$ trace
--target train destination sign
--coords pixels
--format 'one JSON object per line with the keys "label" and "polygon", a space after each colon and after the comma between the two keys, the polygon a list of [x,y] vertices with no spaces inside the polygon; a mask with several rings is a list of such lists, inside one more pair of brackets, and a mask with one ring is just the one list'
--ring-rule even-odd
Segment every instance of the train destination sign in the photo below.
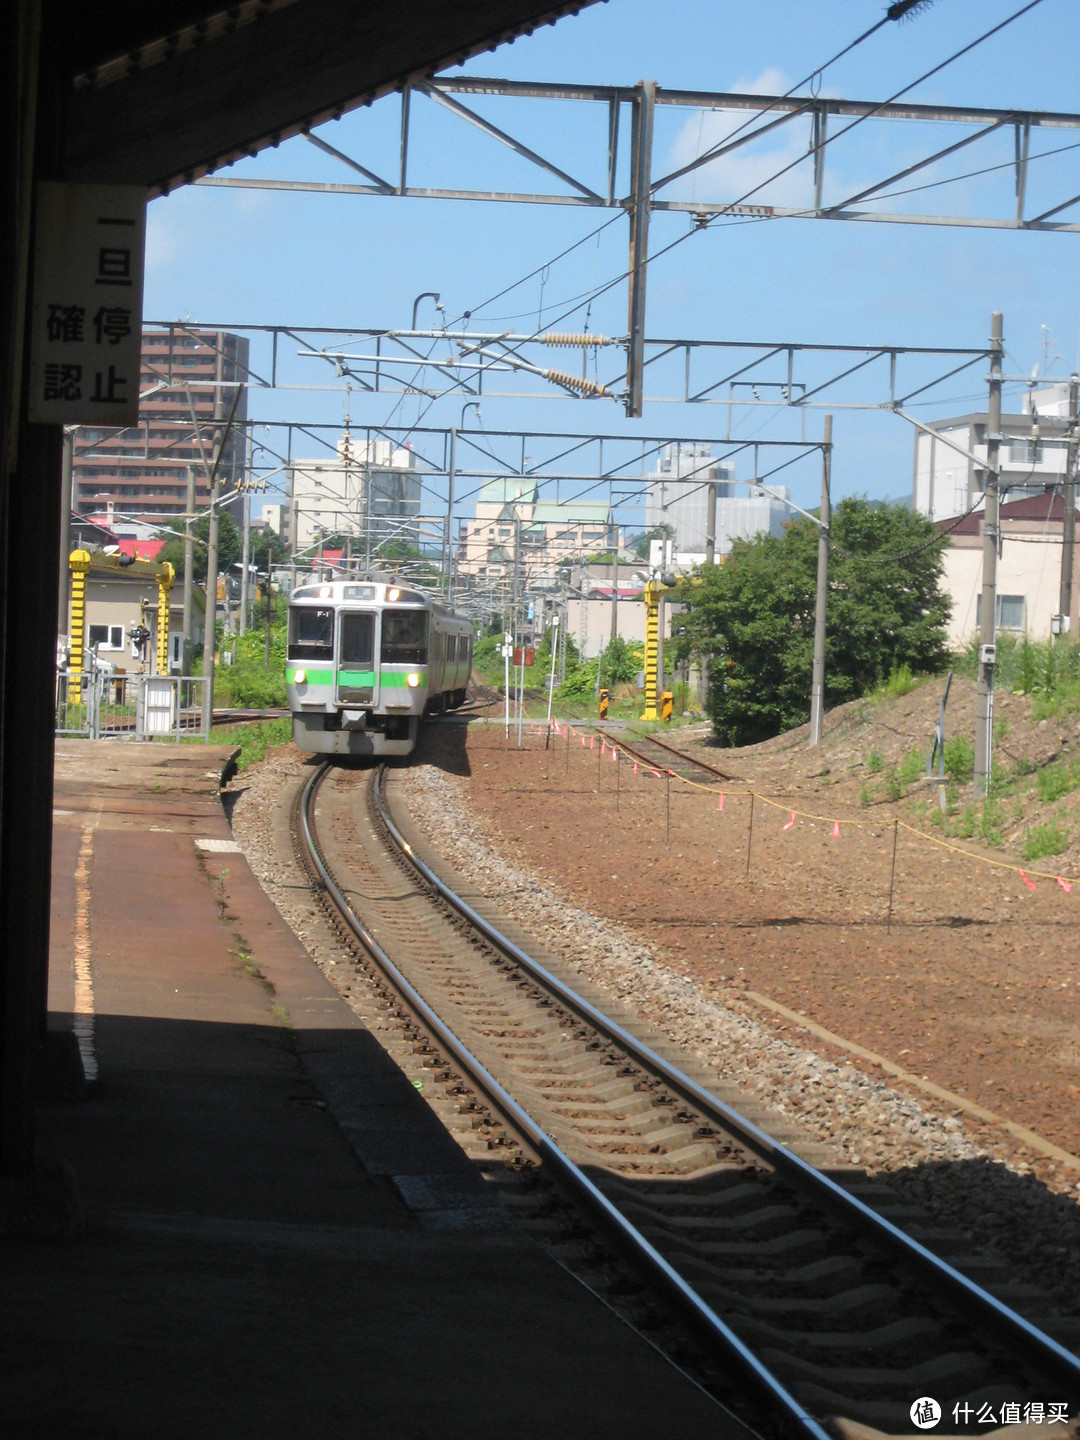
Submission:
{"label": "train destination sign", "polygon": [[29,418],[34,423],[93,424],[122,427],[138,422],[146,198],[145,187],[84,185],[44,182],[38,185],[32,321]]}

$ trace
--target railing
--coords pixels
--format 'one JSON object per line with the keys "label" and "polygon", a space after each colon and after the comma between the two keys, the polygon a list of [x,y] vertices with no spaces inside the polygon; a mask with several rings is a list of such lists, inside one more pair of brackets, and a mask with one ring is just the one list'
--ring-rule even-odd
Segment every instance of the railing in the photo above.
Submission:
{"label": "railing", "polygon": [[156,740],[178,742],[184,738],[209,739],[203,712],[204,677],[114,674],[96,668],[74,678],[66,671],[57,672],[55,733],[59,736],[99,739],[111,738],[142,742]]}

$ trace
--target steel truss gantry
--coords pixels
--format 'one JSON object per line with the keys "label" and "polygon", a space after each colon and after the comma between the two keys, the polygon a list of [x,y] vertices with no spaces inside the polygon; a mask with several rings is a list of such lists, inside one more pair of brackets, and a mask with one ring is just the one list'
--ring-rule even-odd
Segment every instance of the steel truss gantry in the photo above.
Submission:
{"label": "steel truss gantry", "polygon": [[[1062,232],[1080,232],[1080,219],[1060,218],[1080,202],[1080,188],[1029,208],[1029,181],[1033,161],[1080,148],[1080,140],[1032,151],[1032,132],[1080,131],[1080,113],[845,100],[820,96],[772,96],[666,89],[649,80],[626,86],[544,83],[446,75],[406,86],[401,93],[398,175],[392,181],[315,133],[304,138],[363,179],[349,183],[211,175],[195,181],[199,185],[326,193],[580,206],[624,210],[630,220],[626,383],[618,391],[629,416],[641,416],[643,400],[645,303],[650,212],[684,212],[700,227],[722,216],[767,219],[790,218]],[[558,183],[558,188],[528,192],[471,188],[417,187],[407,181],[414,95],[422,97],[502,145]],[[599,177],[588,184],[457,98],[461,95],[516,101],[587,102],[607,106],[606,157]],[[679,180],[765,138],[775,141],[787,127],[800,127],[807,132],[806,152],[784,172],[805,164],[811,170],[812,198],[801,207],[753,203],[755,193],[719,196],[709,200],[664,197],[660,192]],[[916,178],[954,154],[1004,133],[1013,135],[1012,157],[968,174],[1011,170],[1013,195],[1008,213],[980,215],[877,209],[900,192],[889,190]],[[849,194],[827,195],[826,153],[846,132],[863,122],[944,127],[947,133],[920,158]],[[652,174],[653,137],[657,106],[732,115],[733,133],[693,160],[658,178]],[[626,128],[626,111],[629,115],[628,174],[620,165],[620,140]],[[830,134],[830,122],[849,122]]]}
{"label": "steel truss gantry", "polygon": [[[416,394],[431,399],[453,395],[463,398],[564,398],[626,400],[621,367],[602,377],[598,368],[609,351],[629,352],[632,338],[555,332],[535,335],[464,330],[300,326],[215,322],[212,329],[247,335],[252,339],[252,358],[245,383],[249,388],[360,394]],[[892,344],[823,344],[783,339],[739,341],[640,337],[640,372],[657,376],[657,390],[646,397],[650,402],[727,407],[729,440],[734,410],[759,406],[811,410],[890,410],[900,413],[911,401],[932,399],[936,387],[989,359],[990,347],[909,346]],[[491,388],[492,376],[544,379],[545,390]],[[581,353],[581,374],[551,367],[552,349]],[[148,320],[147,325],[187,336],[205,333],[211,327]],[[293,365],[296,359],[322,361],[332,383],[308,383],[309,367]],[[166,365],[157,377],[164,389],[182,387],[184,381]]]}

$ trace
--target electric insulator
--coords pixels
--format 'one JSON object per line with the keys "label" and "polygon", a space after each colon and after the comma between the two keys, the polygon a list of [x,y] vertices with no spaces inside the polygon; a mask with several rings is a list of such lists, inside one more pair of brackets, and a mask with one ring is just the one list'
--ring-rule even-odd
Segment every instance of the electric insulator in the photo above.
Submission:
{"label": "electric insulator", "polygon": [[600,335],[594,335],[586,332],[573,333],[549,332],[543,336],[543,343],[549,346],[574,348],[590,346],[603,346],[611,343],[607,338]]}
{"label": "electric insulator", "polygon": [[545,373],[545,378],[554,383],[578,390],[580,393],[601,397],[611,397],[612,393],[603,385],[581,376],[568,374],[548,369]]}

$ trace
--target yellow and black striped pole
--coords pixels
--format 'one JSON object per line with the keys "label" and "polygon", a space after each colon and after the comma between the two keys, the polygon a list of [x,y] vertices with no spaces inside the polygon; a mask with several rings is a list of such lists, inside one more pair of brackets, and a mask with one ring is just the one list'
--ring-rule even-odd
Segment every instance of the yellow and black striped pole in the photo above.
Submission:
{"label": "yellow and black striped pole", "polygon": [[68,562],[71,573],[71,611],[69,675],[77,693],[83,672],[86,626],[86,582],[90,564],[90,555],[86,550],[78,549],[70,553]]}
{"label": "yellow and black striped pole", "polygon": [[601,688],[599,692],[598,701],[599,718],[602,722],[608,718],[609,704],[610,698],[609,691],[605,688]]}
{"label": "yellow and black striped pole", "polygon": [[659,610],[659,602],[662,587],[655,581],[651,581],[645,586],[644,597],[646,608],[646,626],[644,668],[644,684],[645,710],[641,718],[645,721],[654,721],[658,718],[657,705]]}
{"label": "yellow and black striped pole", "polygon": [[162,675],[168,674],[168,644],[170,596],[175,577],[174,568],[170,562],[163,562],[157,573],[158,595],[157,620],[157,674]]}
{"label": "yellow and black striped pole", "polygon": [[673,707],[673,692],[669,691],[665,691],[661,693],[660,702],[660,717],[663,722],[671,722]]}

